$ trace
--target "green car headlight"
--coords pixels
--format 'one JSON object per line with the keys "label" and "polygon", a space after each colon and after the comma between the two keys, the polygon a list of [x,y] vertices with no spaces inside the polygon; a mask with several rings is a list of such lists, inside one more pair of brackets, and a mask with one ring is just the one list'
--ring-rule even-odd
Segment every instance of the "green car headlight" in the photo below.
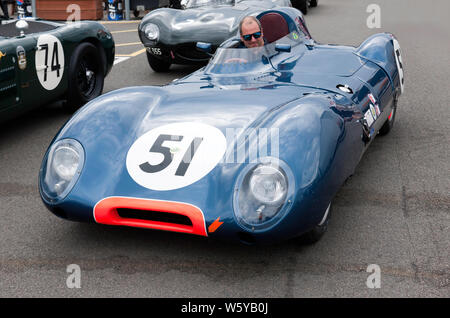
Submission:
{"label": "green car headlight", "polygon": [[253,231],[265,230],[274,225],[283,217],[291,204],[294,193],[295,183],[293,175],[287,164],[275,158],[268,157],[260,159],[259,163],[247,166],[241,173],[236,183],[233,200],[235,217],[240,225]]}
{"label": "green car headlight", "polygon": [[64,139],[58,141],[51,146],[42,165],[40,179],[40,183],[42,191],[46,199],[51,202],[61,200],[65,198],[71,190],[77,181],[84,164],[84,150],[80,143],[73,139]]}

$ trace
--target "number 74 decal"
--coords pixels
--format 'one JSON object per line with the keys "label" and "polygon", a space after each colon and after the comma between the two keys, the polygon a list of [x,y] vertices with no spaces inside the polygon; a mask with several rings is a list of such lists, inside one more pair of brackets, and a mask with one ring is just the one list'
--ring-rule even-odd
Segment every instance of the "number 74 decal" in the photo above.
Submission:
{"label": "number 74 decal", "polygon": [[36,54],[35,55],[35,62],[37,75],[40,83],[46,90],[54,90],[59,84],[63,75],[64,69],[64,51],[61,42],[54,35],[44,34],[38,38]]}
{"label": "number 74 decal", "polygon": [[[51,66],[51,71],[57,71],[56,75],[59,79],[60,75],[60,72],[61,66],[59,63],[58,50],[57,46],[57,42],[54,42],[53,45],[52,55]],[[48,65],[48,54],[49,48],[47,43],[39,45],[40,50],[45,50],[44,80],[45,83],[47,81]]]}

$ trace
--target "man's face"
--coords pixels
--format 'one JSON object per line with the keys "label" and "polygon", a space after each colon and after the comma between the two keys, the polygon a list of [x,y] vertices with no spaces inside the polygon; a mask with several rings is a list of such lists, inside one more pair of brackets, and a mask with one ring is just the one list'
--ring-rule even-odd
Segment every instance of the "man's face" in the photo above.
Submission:
{"label": "man's face", "polygon": [[[260,31],[259,25],[255,22],[251,20],[250,21],[243,23],[241,31],[241,39],[246,47],[248,48],[259,47],[264,45],[263,34],[261,29]],[[261,32],[261,36],[260,37],[256,39],[253,35],[253,34],[257,32]],[[243,37],[247,35],[252,35],[250,39],[246,41]]]}

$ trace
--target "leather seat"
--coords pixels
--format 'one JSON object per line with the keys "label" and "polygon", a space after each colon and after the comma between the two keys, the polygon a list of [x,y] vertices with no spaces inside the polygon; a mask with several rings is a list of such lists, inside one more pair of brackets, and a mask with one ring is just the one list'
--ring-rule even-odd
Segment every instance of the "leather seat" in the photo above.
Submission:
{"label": "leather seat", "polygon": [[288,24],[283,16],[278,13],[274,12],[270,12],[262,16],[260,19],[259,18],[263,31],[264,37],[269,44],[289,34],[289,28]]}

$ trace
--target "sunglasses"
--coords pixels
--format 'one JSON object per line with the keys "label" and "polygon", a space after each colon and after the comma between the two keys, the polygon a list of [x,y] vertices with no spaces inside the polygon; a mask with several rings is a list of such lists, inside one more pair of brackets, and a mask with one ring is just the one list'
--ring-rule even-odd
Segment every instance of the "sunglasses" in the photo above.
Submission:
{"label": "sunglasses", "polygon": [[257,39],[261,37],[261,31],[258,32],[254,32],[256,33],[244,35],[242,36],[245,41],[250,41],[252,39],[252,35],[255,39]]}

